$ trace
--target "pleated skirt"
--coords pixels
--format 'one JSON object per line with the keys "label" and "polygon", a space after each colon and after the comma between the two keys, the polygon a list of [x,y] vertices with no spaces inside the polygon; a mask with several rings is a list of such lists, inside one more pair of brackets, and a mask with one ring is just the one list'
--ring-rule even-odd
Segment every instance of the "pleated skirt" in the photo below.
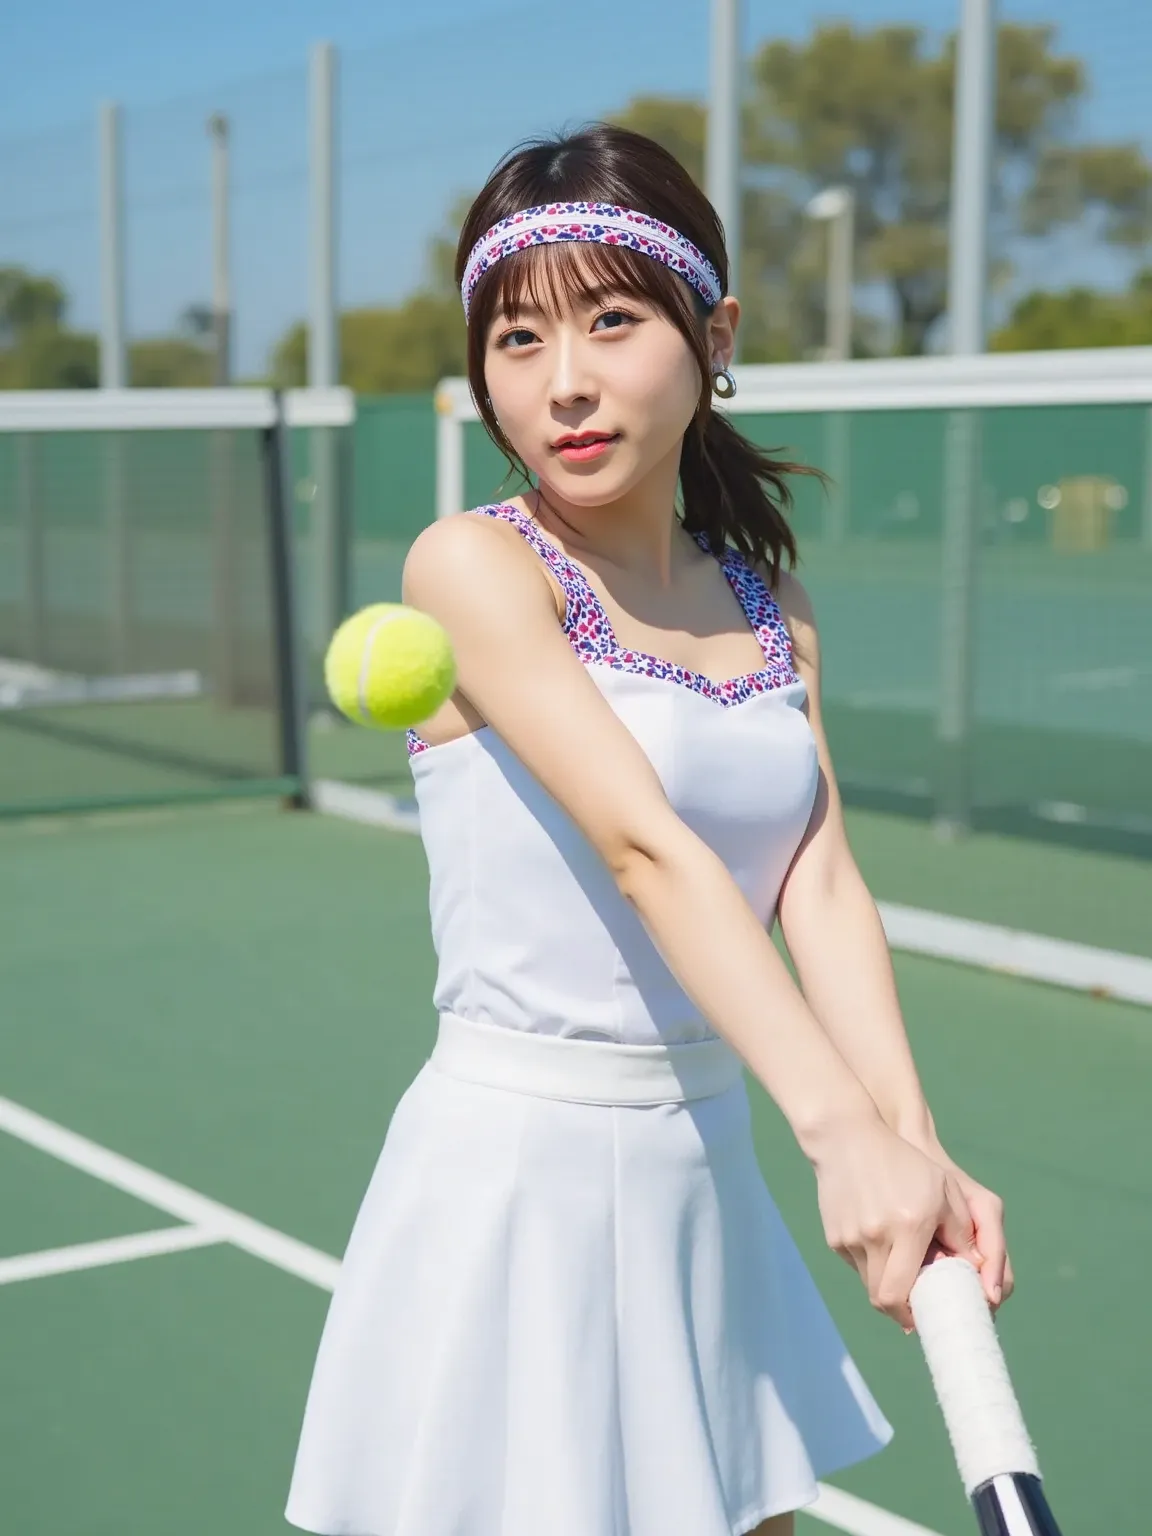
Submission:
{"label": "pleated skirt", "polygon": [[873,1455],[893,1433],[856,1368],[764,1184],[753,1150],[748,1101],[738,1061],[719,1040],[698,1046],[638,1047],[546,1038],[444,1017],[436,1049],[398,1105],[353,1230],[318,1349],[285,1515],[293,1525],[326,1536],[738,1536],[769,1517],[813,1502],[817,1478]]}

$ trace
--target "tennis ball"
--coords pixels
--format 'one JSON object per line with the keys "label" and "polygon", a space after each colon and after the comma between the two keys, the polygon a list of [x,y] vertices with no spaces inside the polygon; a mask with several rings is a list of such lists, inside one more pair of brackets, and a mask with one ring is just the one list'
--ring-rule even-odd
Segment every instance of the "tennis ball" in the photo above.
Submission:
{"label": "tennis ball", "polygon": [[344,621],[332,637],[324,662],[325,684],[334,705],[352,722],[381,729],[403,729],[430,718],[454,691],[456,676],[455,659],[447,633],[432,617],[401,604],[384,603],[367,606]]}

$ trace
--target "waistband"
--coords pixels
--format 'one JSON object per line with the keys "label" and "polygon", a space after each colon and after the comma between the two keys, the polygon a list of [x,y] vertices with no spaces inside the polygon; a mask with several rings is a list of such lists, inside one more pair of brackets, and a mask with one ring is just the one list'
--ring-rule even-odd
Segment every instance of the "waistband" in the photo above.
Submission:
{"label": "waistband", "polygon": [[675,1045],[635,1045],[538,1035],[512,1028],[478,1023],[442,1012],[430,1066],[447,1075],[470,1082],[544,1098],[588,1104],[629,1106],[687,1102],[721,1094],[741,1079],[743,1065],[736,1053],[720,1038]]}

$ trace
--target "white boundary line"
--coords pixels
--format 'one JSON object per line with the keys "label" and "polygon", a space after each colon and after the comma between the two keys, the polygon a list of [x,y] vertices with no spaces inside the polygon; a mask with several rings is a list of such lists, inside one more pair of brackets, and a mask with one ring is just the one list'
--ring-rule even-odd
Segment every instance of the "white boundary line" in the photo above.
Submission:
{"label": "white boundary line", "polygon": [[878,903],[886,933],[892,947],[1134,1003],[1152,1006],[1152,960],[1141,957],[980,922],[889,903]]}
{"label": "white boundary line", "polygon": [[21,1281],[68,1273],[145,1258],[170,1254],[218,1244],[225,1240],[221,1233],[206,1228],[178,1225],[171,1227],[61,1248],[23,1254],[0,1259],[0,1286]]}
{"label": "white boundary line", "polygon": [[[6,1098],[0,1096],[0,1130],[63,1162],[194,1226],[171,1230],[186,1233],[183,1246],[202,1246],[193,1240],[193,1232],[205,1243],[227,1241],[258,1258],[325,1291],[333,1291],[341,1261],[126,1158]],[[818,1500],[802,1512],[852,1536],[940,1536],[933,1531],[826,1484],[820,1484]],[[108,1249],[117,1243],[126,1248],[135,1241],[130,1237],[82,1247]],[[134,1235],[137,1246],[169,1236],[167,1232]]]}
{"label": "white boundary line", "polygon": [[326,1254],[115,1153],[11,1101],[0,1096],[0,1129],[45,1153],[193,1226],[213,1230],[222,1239],[278,1268],[325,1289],[332,1290],[339,1270],[339,1261]]}
{"label": "white boundary line", "polygon": [[827,1484],[820,1484],[820,1493],[816,1503],[803,1509],[799,1513],[816,1519],[851,1536],[940,1536],[929,1528],[883,1509],[845,1491]]}
{"label": "white boundary line", "polygon": [[[888,941],[893,949],[996,971],[1034,981],[1083,991],[1099,996],[1152,1007],[1152,959],[888,902],[877,902]],[[391,795],[357,785],[325,780],[314,783],[313,805],[319,812],[418,836],[419,824],[416,807]]]}

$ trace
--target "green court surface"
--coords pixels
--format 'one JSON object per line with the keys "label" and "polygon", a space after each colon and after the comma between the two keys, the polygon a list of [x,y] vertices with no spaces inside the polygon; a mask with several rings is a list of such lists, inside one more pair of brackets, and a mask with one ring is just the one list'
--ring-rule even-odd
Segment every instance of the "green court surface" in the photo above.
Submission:
{"label": "green court surface", "polygon": [[[282,1511],[308,1378],[327,1303],[324,1285],[228,1242],[24,1279],[4,1270],[14,1257],[180,1227],[182,1218],[108,1184],[87,1150],[88,1172],[13,1134],[16,1105],[326,1255],[340,1254],[396,1101],[426,1055],[434,1025],[424,857],[418,839],[241,801],[208,808],[18,822],[0,828],[0,1011],[0,1281],[0,1529],[25,1536],[257,1536],[286,1531]],[[1152,1167],[1146,1111],[1152,1076],[1152,1017],[1147,1010],[903,955],[896,961],[909,1028],[942,1132],[957,1158],[1005,1194],[1020,1291],[1003,1315],[1002,1336],[1067,1536],[1146,1536],[1142,1467],[1147,1431],[1144,1282],[1152,1262]],[[853,842],[877,895],[1149,954],[1152,870],[1144,863],[986,837],[942,848],[924,828],[879,816],[853,816]],[[757,1144],[765,1174],[856,1357],[898,1431],[888,1452],[835,1481],[860,1498],[944,1536],[967,1536],[972,1528],[916,1343],[871,1312],[856,1279],[823,1248],[810,1175],[771,1104],[753,1090]],[[900,1529],[877,1514],[876,1536]],[[830,1528],[805,1517],[802,1536]],[[397,767],[381,745],[381,773]]]}

